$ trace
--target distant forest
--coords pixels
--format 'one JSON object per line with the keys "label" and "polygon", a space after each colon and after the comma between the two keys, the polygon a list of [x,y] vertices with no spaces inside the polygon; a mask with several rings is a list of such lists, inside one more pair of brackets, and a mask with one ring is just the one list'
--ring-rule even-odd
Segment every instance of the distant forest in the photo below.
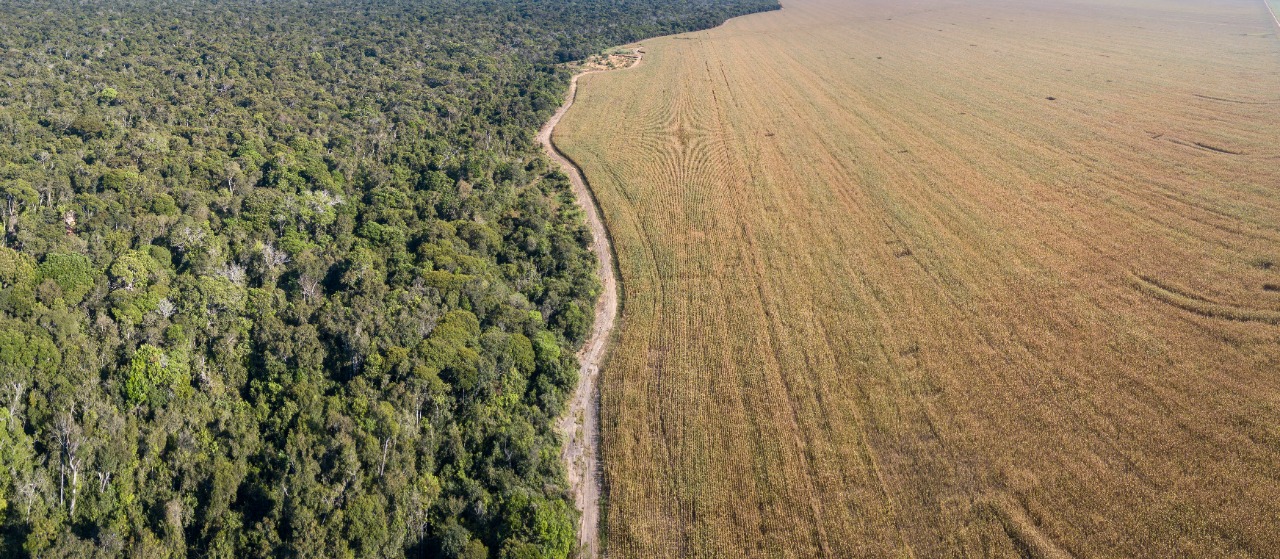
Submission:
{"label": "distant forest", "polygon": [[589,329],[597,286],[588,233],[563,176],[538,150],[533,133],[561,102],[571,74],[560,63],[646,37],[715,26],[729,17],[778,7],[774,0],[436,0],[8,1],[0,12],[0,502],[0,557],[564,557],[574,552],[576,512],[568,499],[554,422],[577,378],[574,350]]}

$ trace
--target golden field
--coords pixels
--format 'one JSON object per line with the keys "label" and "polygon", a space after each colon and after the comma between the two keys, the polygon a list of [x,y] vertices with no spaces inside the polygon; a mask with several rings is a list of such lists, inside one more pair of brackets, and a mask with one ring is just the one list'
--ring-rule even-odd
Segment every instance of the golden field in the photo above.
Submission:
{"label": "golden field", "polygon": [[1280,556],[1280,38],[1263,0],[1090,0],[1042,1],[794,0],[778,12],[746,16],[713,30],[646,41],[644,63],[630,70],[583,76],[574,105],[556,129],[555,142],[585,170],[614,240],[623,288],[621,323],[600,381],[604,554],[611,557]]}

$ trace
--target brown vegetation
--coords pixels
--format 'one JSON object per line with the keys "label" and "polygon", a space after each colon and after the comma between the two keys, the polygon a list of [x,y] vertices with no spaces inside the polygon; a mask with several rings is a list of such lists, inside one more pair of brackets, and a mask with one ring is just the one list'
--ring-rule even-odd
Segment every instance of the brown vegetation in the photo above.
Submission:
{"label": "brown vegetation", "polygon": [[581,73],[629,68],[639,63],[643,55],[643,48],[637,45],[614,49],[603,53],[590,56],[585,60],[577,64],[576,70]]}
{"label": "brown vegetation", "polygon": [[743,17],[711,31],[646,42],[645,65],[631,71],[587,76],[555,140],[586,171],[616,242],[625,300],[618,341],[601,379],[606,555],[622,557],[724,556],[1277,556],[1280,550],[1280,265],[1280,39],[1263,3],[1255,1],[868,1],[796,0],[781,12]]}

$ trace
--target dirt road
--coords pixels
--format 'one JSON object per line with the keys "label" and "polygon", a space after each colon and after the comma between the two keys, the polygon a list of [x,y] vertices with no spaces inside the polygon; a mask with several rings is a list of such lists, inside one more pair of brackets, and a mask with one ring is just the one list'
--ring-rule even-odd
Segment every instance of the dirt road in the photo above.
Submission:
{"label": "dirt road", "polygon": [[[597,557],[599,553],[598,533],[600,482],[598,459],[598,404],[597,379],[619,308],[619,289],[615,267],[614,252],[599,208],[579,168],[556,149],[552,140],[554,128],[574,102],[578,78],[585,74],[610,70],[604,69],[589,69],[574,76],[565,102],[542,128],[537,137],[548,155],[559,164],[570,179],[578,205],[584,210],[593,239],[591,249],[599,259],[598,275],[602,285],[602,292],[596,303],[593,329],[578,355],[580,366],[580,379],[567,411],[557,424],[564,441],[562,457],[567,467],[567,476],[576,506],[582,512],[579,526],[580,556]],[[643,52],[637,48],[635,61],[628,67],[638,65]]]}

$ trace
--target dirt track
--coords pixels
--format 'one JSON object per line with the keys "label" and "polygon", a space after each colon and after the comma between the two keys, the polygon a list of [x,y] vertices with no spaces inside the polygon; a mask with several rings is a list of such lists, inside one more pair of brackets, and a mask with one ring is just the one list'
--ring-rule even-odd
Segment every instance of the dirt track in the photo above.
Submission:
{"label": "dirt track", "polygon": [[[602,285],[602,292],[596,303],[593,330],[577,355],[580,365],[579,382],[566,413],[557,424],[564,441],[562,458],[566,464],[567,476],[576,506],[581,513],[579,526],[580,556],[597,557],[599,553],[598,533],[600,478],[597,465],[598,449],[598,408],[597,377],[618,312],[619,293],[613,248],[599,208],[578,167],[556,149],[551,137],[556,126],[574,101],[580,75],[610,70],[587,69],[572,78],[566,101],[540,130],[537,137],[547,154],[560,165],[569,178],[578,204],[584,210],[593,240],[591,249],[599,259],[598,275]],[[637,57],[630,67],[638,65],[643,53],[636,49]]]}

